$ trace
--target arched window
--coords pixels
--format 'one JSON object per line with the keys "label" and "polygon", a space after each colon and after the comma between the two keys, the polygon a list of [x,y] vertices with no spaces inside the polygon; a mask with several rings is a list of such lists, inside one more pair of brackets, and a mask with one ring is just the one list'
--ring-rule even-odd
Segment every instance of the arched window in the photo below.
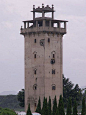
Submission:
{"label": "arched window", "polygon": [[34,84],[33,86],[33,90],[37,90],[37,84]]}
{"label": "arched window", "polygon": [[52,58],[56,58],[55,57],[56,52],[54,51],[51,52]]}
{"label": "arched window", "polygon": [[37,52],[35,51],[32,53],[34,54],[34,58],[38,57],[37,56]]}
{"label": "arched window", "polygon": [[52,90],[56,90],[56,85],[54,83],[52,86]]}

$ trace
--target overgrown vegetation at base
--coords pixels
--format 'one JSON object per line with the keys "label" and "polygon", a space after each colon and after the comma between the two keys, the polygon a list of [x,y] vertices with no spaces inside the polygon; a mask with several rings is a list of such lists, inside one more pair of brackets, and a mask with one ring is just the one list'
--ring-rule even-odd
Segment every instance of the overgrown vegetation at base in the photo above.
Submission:
{"label": "overgrown vegetation at base", "polygon": [[16,115],[16,113],[12,110],[5,108],[6,109],[0,108],[0,115]]}
{"label": "overgrown vegetation at base", "polygon": [[[63,77],[63,95],[64,107],[67,108],[68,99],[71,98],[72,107],[74,104],[74,103],[75,98],[77,103],[79,106],[81,99],[82,101],[82,91],[78,84],[77,83],[74,87],[74,85],[69,79],[69,78],[64,77],[64,74]],[[24,94],[25,90],[23,89],[20,91],[19,91],[18,95],[17,95],[19,103],[20,106],[23,107],[24,107]]]}
{"label": "overgrown vegetation at base", "polygon": [[[76,100],[74,100],[74,104],[72,108],[72,105],[70,97],[68,100],[67,106],[67,110],[65,113],[64,106],[63,98],[60,94],[59,102],[57,105],[57,101],[56,96],[55,96],[53,104],[53,107],[51,107],[51,100],[49,96],[49,101],[46,100],[48,99],[44,97],[43,103],[43,107],[41,109],[41,103],[40,98],[39,98],[37,107],[36,112],[40,113],[42,115],[65,115],[66,112],[66,115],[78,115],[77,104]],[[86,115],[86,108],[85,103],[85,99],[83,96],[82,105],[81,115]],[[29,103],[28,108],[26,115],[32,115],[30,108],[30,104]]]}

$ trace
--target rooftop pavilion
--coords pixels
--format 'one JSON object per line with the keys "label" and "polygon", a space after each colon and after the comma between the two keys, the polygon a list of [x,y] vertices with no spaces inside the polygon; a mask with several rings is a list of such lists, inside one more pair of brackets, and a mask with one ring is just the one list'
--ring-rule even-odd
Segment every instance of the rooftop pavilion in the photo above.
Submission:
{"label": "rooftop pavilion", "polygon": [[[49,5],[45,6],[44,5],[43,3],[42,6],[42,7],[35,8],[35,5],[33,5],[33,11],[30,12],[33,12],[33,20],[29,20],[23,21],[24,23],[24,28],[21,27],[21,32],[20,33],[24,35],[26,34],[33,33],[47,32],[48,33],[57,33],[66,34],[66,22],[67,22],[69,21],[62,20],[58,20],[54,19],[54,14],[55,10],[54,12],[54,8],[53,4],[52,7],[49,7]],[[35,17],[36,12],[37,13],[42,13],[42,17]],[[52,16],[50,17],[45,17],[45,13],[52,13]]]}

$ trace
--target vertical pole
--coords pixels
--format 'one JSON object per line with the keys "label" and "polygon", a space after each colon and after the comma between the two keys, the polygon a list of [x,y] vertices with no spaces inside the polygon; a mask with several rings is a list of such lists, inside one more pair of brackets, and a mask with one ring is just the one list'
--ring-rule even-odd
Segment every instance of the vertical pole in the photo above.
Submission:
{"label": "vertical pole", "polygon": [[51,27],[51,19],[49,22],[49,27]]}
{"label": "vertical pole", "polygon": [[36,21],[36,28],[38,28],[38,21]]}
{"label": "vertical pole", "polygon": [[64,27],[66,30],[66,22],[64,22]]}
{"label": "vertical pole", "polygon": [[24,22],[24,29],[26,29],[26,22]]}
{"label": "vertical pole", "polygon": [[45,27],[45,20],[43,20],[43,30]]}
{"label": "vertical pole", "polygon": [[35,20],[35,12],[33,12],[33,20]]}
{"label": "vertical pole", "polygon": [[52,14],[52,19],[54,19],[54,5],[52,5],[52,11],[53,9]]}
{"label": "vertical pole", "polygon": [[54,12],[52,12],[52,19],[54,19]]}
{"label": "vertical pole", "polygon": [[42,11],[42,18],[44,18],[44,11]]}
{"label": "vertical pole", "polygon": [[35,8],[35,5],[33,5],[33,21],[35,18],[35,10],[34,12]]}
{"label": "vertical pole", "polygon": [[60,28],[60,22],[58,22],[58,28]]}
{"label": "vertical pole", "polygon": [[29,29],[29,22],[27,22],[28,25],[27,26]]}

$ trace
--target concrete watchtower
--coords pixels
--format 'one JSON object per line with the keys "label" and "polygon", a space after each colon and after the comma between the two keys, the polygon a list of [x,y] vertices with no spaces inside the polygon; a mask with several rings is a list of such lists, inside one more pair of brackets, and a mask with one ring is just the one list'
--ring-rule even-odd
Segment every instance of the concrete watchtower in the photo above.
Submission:
{"label": "concrete watchtower", "polygon": [[[24,35],[25,41],[25,109],[26,111],[29,103],[30,103],[31,108],[32,112],[35,111],[39,97],[40,95],[41,103],[43,103],[43,100],[44,96],[48,98],[51,97],[51,101],[53,105],[54,96],[56,95],[57,99],[57,103],[58,102],[60,94],[63,94],[63,88],[62,69],[63,66],[62,61],[62,57],[63,59],[62,52],[63,48],[62,43],[62,39],[64,34],[66,34],[66,22],[68,21],[60,20],[55,20],[54,17],[54,9],[53,4],[51,8],[47,5],[46,8],[42,3],[42,7],[35,8],[35,6],[33,6],[33,20],[22,21],[24,22],[24,28],[21,28],[21,34]],[[53,13],[51,17],[45,17],[45,13],[49,13],[49,12]],[[42,13],[42,17],[35,17],[35,13]]]}

